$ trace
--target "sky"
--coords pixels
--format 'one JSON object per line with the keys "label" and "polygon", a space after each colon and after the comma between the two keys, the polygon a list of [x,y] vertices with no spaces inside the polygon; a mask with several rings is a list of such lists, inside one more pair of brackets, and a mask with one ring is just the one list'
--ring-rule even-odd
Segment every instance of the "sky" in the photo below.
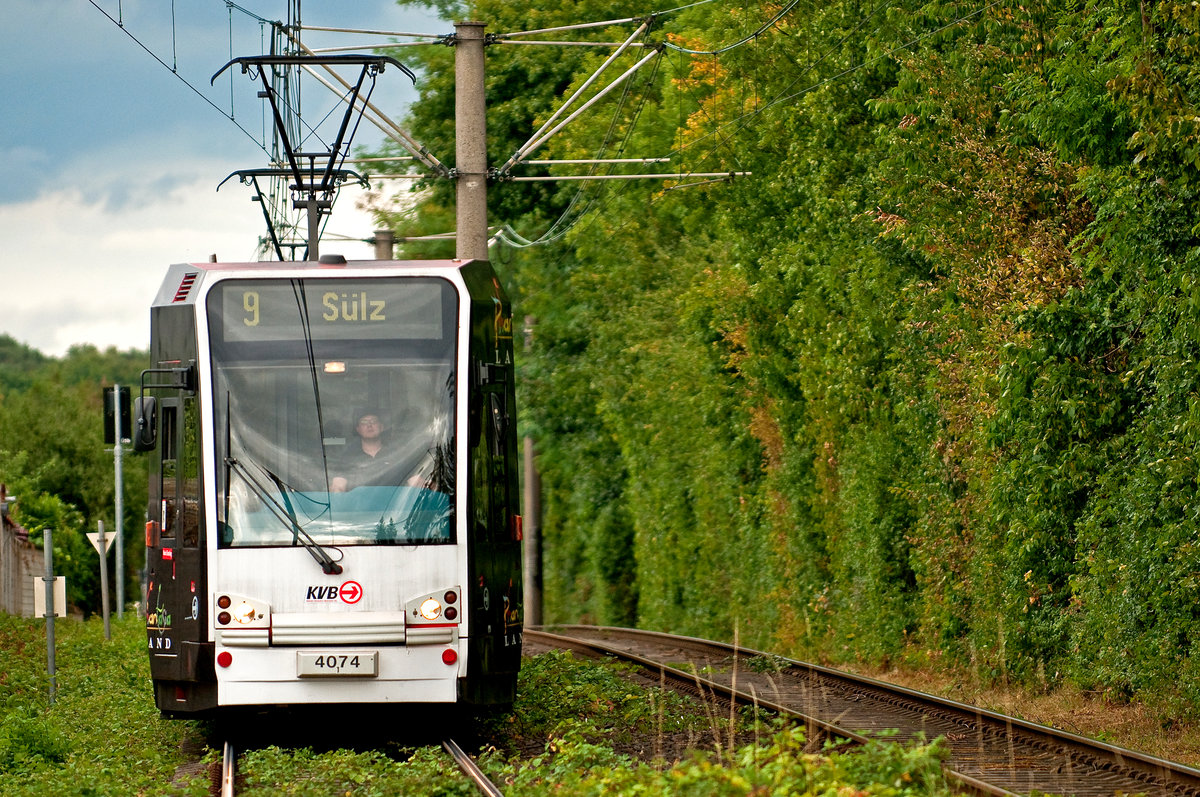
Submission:
{"label": "sky", "polygon": [[[264,53],[263,27],[255,16],[274,21],[287,18],[286,0],[5,0],[0,5],[0,166],[5,176],[0,194],[0,331],[50,356],[62,356],[74,344],[143,349],[149,344],[149,307],[169,264],[183,262],[253,260],[266,225],[250,190],[235,179],[216,189],[233,170],[266,167],[267,157],[260,145],[270,125],[255,94],[260,85],[235,67],[210,86],[210,78],[233,57]],[[304,25],[438,34],[453,32],[452,24],[396,6],[393,0],[311,0],[300,7]],[[345,188],[337,202],[321,242],[321,253],[342,253],[349,259],[373,257],[371,217],[358,207],[362,192]],[[415,96],[411,81],[398,70],[384,69],[371,100],[396,121]],[[387,40],[383,37],[305,31],[302,38],[309,47],[365,46]],[[336,104],[332,94],[313,82],[303,86],[305,117],[323,115]],[[364,121],[354,140],[354,146],[378,147],[383,135]],[[406,48],[390,51],[398,61],[405,61]],[[234,116],[245,132],[226,117],[232,104]],[[219,108],[200,97],[181,77]]]}

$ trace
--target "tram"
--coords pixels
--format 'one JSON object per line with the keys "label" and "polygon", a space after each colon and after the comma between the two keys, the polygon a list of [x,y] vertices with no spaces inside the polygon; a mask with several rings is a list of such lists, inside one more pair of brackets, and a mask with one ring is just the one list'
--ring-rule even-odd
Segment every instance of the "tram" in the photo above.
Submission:
{"label": "tram", "polygon": [[151,310],[151,358],[134,405],[134,447],[151,455],[147,545],[147,641],[156,706],[167,716],[190,716],[234,706],[409,703],[512,704],[520,661],[523,616],[511,306],[487,261],[351,261],[327,256],[319,263],[178,264],[170,267]]}

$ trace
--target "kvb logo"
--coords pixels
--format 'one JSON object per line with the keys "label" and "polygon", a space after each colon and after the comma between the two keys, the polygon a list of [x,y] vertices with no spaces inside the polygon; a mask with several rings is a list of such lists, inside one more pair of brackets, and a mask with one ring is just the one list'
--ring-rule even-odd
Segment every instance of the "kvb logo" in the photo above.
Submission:
{"label": "kvb logo", "polygon": [[350,604],[356,603],[363,597],[363,591],[361,585],[354,581],[347,581],[340,585],[330,585],[308,586],[305,601],[310,602],[331,602],[340,600],[345,603]]}
{"label": "kvb logo", "polygon": [[339,586],[310,586],[307,588],[306,601],[329,601],[338,599]]}

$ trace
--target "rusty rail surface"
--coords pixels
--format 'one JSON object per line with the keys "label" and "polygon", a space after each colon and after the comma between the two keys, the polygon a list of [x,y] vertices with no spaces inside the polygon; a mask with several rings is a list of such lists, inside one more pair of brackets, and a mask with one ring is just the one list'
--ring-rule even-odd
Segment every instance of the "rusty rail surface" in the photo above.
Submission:
{"label": "rusty rail surface", "polygon": [[821,734],[862,742],[886,731],[899,741],[944,738],[950,751],[946,774],[965,788],[980,794],[1011,795],[1035,792],[1081,795],[1145,794],[1149,797],[1176,795],[1200,796],[1200,770],[975,707],[859,676],[758,651],[687,637],[629,629],[583,626],[558,626],[542,631],[525,629],[526,643],[620,657],[676,683],[700,685],[731,700],[759,706],[799,718]]}

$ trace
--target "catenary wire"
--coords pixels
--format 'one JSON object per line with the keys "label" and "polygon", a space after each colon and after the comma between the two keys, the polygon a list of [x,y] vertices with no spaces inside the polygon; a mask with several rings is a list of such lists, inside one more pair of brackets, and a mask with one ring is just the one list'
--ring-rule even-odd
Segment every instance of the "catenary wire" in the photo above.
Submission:
{"label": "catenary wire", "polygon": [[[735,123],[740,130],[774,107],[820,88],[889,57],[893,57],[897,52],[911,48],[923,40],[982,14],[999,4],[1002,0],[993,1],[937,28],[923,33],[875,58],[864,61],[790,94],[786,92],[798,82],[799,78],[792,81],[782,93],[762,106],[727,123],[720,129],[675,149],[670,154],[675,155],[719,133]],[[547,284],[532,292],[523,295],[523,300],[528,301],[547,294],[557,289],[565,280],[570,278],[572,270],[568,270],[559,277],[551,280]],[[861,27],[862,22],[858,26],[801,72],[801,76],[810,72],[823,61]],[[869,19],[889,4],[890,0],[886,0],[865,18]],[[609,201],[615,199],[627,186],[621,186],[609,196]],[[596,216],[603,215],[603,207],[600,212],[594,215],[588,225],[595,224]],[[714,150],[702,158],[702,163]],[[578,224],[581,219],[577,219],[573,224]]]}
{"label": "catenary wire", "polygon": [[94,0],[87,1],[116,26],[156,61],[170,72],[193,92],[219,113],[231,122],[269,156],[270,154],[265,145],[252,134],[229,113],[216,104],[207,96],[175,69],[170,66],[159,56],[132,33],[124,24],[113,17]]}
{"label": "catenary wire", "polygon": [[684,53],[696,55],[718,55],[752,42],[768,30],[789,13],[799,4],[800,0],[793,0],[789,4],[776,13],[771,19],[758,28],[755,32],[744,37],[735,43],[711,50],[696,50],[673,44],[668,41],[663,43],[667,48]]}
{"label": "catenary wire", "polygon": [[[523,248],[550,243],[561,239],[583,219],[596,201],[596,197],[588,197],[582,209],[575,210],[586,195],[585,187],[581,186],[573,195],[565,210],[546,232],[534,240],[520,236],[511,225],[505,224],[494,238],[517,248]],[[662,61],[658,58],[651,73],[644,82],[646,88],[628,126],[623,139],[615,151],[619,158],[624,152],[648,100],[650,86],[654,85]],[[603,157],[611,142],[622,111],[633,89],[632,81],[625,85],[611,117],[608,129],[595,157],[599,159]],[[600,167],[595,164],[589,171],[589,175],[594,175]]]}

